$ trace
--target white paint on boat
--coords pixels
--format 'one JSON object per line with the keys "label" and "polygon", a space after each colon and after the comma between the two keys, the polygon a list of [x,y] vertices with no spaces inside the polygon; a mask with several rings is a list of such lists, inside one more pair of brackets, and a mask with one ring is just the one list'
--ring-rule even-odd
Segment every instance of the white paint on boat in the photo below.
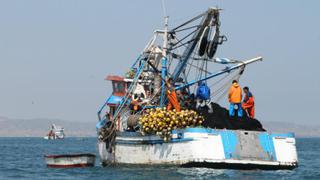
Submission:
{"label": "white paint on boat", "polygon": [[94,166],[95,162],[95,155],[91,154],[74,154],[70,155],[46,155],[45,158],[46,163],[48,167],[79,167]]}
{"label": "white paint on boat", "polygon": [[277,160],[281,162],[296,162],[298,161],[298,157],[297,155],[295,139],[294,138],[290,138],[274,137],[273,140],[274,143]]}
{"label": "white paint on boat", "polygon": [[107,146],[105,142],[99,142],[98,145],[99,154],[103,164],[146,164],[161,165],[159,164],[184,165],[194,163],[218,164],[222,163],[226,165],[245,165],[268,166],[276,169],[286,168],[290,169],[297,166],[297,156],[294,137],[291,137],[291,134],[275,135],[264,132],[260,132],[235,130],[217,130],[201,128],[189,128],[189,129],[178,131],[172,134],[173,139],[168,143],[164,143],[160,137],[154,135],[150,136],[144,136],[135,134],[127,135],[117,135],[114,153],[107,152],[106,148]]}

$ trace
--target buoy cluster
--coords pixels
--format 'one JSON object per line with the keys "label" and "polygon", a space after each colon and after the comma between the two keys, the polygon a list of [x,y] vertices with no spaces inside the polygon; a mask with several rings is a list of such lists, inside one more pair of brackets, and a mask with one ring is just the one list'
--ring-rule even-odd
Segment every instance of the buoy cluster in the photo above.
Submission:
{"label": "buoy cluster", "polygon": [[175,111],[175,109],[171,111],[167,111],[167,109],[165,108],[158,108],[154,109],[147,109],[143,116],[139,118],[139,124],[141,125],[141,129],[143,134],[155,134],[160,136],[164,141],[165,142],[167,142],[171,140],[171,131],[175,129],[181,129],[189,127],[201,126],[204,120],[205,119],[196,112],[197,111],[189,110],[183,110],[179,112]]}

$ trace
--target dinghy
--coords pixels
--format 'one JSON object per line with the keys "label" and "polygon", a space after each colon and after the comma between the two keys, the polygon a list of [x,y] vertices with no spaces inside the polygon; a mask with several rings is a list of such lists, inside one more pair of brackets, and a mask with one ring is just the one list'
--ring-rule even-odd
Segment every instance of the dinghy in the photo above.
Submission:
{"label": "dinghy", "polygon": [[94,166],[96,157],[94,154],[64,154],[62,155],[45,155],[45,159],[47,167],[58,168],[62,168],[81,167],[90,167]]}

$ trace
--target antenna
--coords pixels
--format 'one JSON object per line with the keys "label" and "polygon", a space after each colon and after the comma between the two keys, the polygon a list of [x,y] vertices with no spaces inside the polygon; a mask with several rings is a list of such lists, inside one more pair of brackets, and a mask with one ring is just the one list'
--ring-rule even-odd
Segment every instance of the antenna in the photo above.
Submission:
{"label": "antenna", "polygon": [[164,26],[163,41],[164,39],[163,45],[163,49],[162,53],[165,58],[167,56],[167,52],[168,36],[168,18],[167,14],[164,0],[161,0],[162,4],[162,8],[164,17]]}
{"label": "antenna", "polygon": [[163,16],[166,17],[167,16],[165,4],[164,0],[161,0],[162,4]]}

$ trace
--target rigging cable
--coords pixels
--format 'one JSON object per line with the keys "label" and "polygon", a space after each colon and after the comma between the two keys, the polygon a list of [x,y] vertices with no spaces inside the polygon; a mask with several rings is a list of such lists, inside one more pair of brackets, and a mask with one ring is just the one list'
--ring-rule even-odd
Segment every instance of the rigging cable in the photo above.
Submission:
{"label": "rigging cable", "polygon": [[[230,82],[232,82],[234,80],[240,81],[239,80],[245,68],[245,66],[242,66],[242,68],[240,70],[236,71],[235,75],[234,75],[228,80],[218,89],[215,91],[214,92],[216,93],[211,94],[211,98],[213,95],[217,96],[217,98],[216,102],[219,102],[223,96],[225,96],[228,91],[228,87],[230,86]],[[230,75],[226,75],[226,76],[222,78],[218,81],[215,83],[213,84],[215,85],[217,84],[228,77]],[[213,85],[210,86],[210,87],[211,88]]]}

